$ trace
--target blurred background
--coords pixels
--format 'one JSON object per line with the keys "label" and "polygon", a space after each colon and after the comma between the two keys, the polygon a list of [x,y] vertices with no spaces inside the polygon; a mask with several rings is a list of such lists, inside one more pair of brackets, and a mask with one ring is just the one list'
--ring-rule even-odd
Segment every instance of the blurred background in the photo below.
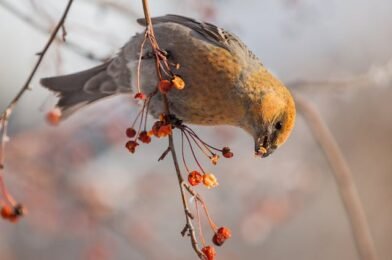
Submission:
{"label": "blurred background", "polygon": [[[5,181],[13,196],[28,208],[28,215],[15,225],[0,220],[0,259],[196,259],[188,239],[179,235],[185,223],[176,177],[170,158],[156,162],[167,145],[166,140],[153,140],[152,144],[141,146],[136,154],[131,155],[123,148],[126,141],[124,131],[138,111],[135,101],[126,96],[113,98],[85,109],[55,128],[45,123],[45,113],[53,107],[57,99],[38,84],[39,78],[86,69],[113,55],[134,33],[144,30],[134,22],[143,13],[139,0],[80,0],[75,2],[66,21],[67,43],[58,41],[52,46],[32,84],[32,89],[21,99],[10,121],[9,134],[11,141],[7,144]],[[294,93],[303,97],[316,106],[335,137],[354,175],[380,259],[392,260],[392,101],[392,2],[388,0],[329,0],[241,0],[166,0],[149,2],[153,16],[171,13],[180,14],[212,22],[237,34],[281,80],[291,86]],[[223,160],[215,167],[207,160],[201,160],[204,166],[218,177],[220,185],[215,190],[197,189],[205,198],[211,215],[217,224],[230,227],[234,235],[218,252],[218,259],[257,259],[270,260],[299,259],[303,260],[358,259],[349,223],[329,164],[303,118],[299,114],[294,132],[288,142],[268,159],[258,159],[253,156],[253,140],[241,130],[229,127],[192,127],[203,139],[216,146],[230,146],[236,155],[232,160]],[[35,53],[41,50],[67,2],[58,0],[0,0],[0,108],[1,112],[24,83],[36,59]],[[207,239],[213,235],[204,227]]]}

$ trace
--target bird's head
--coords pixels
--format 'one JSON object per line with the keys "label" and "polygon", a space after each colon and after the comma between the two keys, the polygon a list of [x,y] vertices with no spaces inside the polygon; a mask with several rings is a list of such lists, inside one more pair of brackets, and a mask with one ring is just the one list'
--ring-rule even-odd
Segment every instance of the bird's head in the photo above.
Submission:
{"label": "bird's head", "polygon": [[263,83],[257,87],[257,91],[251,91],[254,93],[250,95],[251,102],[250,103],[249,109],[246,114],[247,121],[245,129],[254,137],[255,143],[255,155],[262,157],[266,157],[272,153],[287,140],[293,129],[295,121],[296,112],[294,100],[288,89],[278,80],[267,71],[263,71],[263,75],[260,81]]}

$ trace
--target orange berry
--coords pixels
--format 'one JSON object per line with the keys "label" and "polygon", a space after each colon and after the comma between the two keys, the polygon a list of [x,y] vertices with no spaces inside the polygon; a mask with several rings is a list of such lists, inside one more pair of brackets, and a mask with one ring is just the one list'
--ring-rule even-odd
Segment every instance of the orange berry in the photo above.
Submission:
{"label": "orange berry", "polygon": [[47,113],[46,118],[47,122],[51,124],[52,125],[58,125],[61,120],[61,118],[62,114],[61,109],[56,107]]}
{"label": "orange berry", "polygon": [[203,177],[203,183],[208,189],[216,187],[219,184],[216,177],[212,174],[204,174]]}
{"label": "orange berry", "polygon": [[159,135],[159,131],[160,127],[164,124],[163,123],[162,121],[157,121],[153,124],[152,129],[153,130],[151,130],[153,134],[157,137],[161,137]]}
{"label": "orange berry", "polygon": [[172,134],[172,126],[169,124],[165,125],[162,125],[159,129],[158,133],[159,137],[164,137]]}
{"label": "orange berry", "polygon": [[136,149],[136,148],[139,144],[135,141],[128,141],[125,146],[129,151],[129,152],[134,153]]}
{"label": "orange berry", "polygon": [[2,218],[9,220],[11,222],[15,223],[20,219],[18,218],[22,216],[25,214],[25,210],[23,206],[19,204],[17,204],[17,205],[13,207],[6,205],[1,208],[1,214]]}
{"label": "orange berry", "polygon": [[14,212],[13,208],[7,205],[6,205],[1,208],[1,214],[2,218],[6,219],[10,219],[14,214]]}
{"label": "orange berry", "polygon": [[229,147],[224,147],[222,150],[222,154],[225,158],[229,158],[233,157],[233,153],[231,151]]}
{"label": "orange berry", "polygon": [[220,227],[214,235],[213,239],[212,240],[215,245],[220,246],[228,239],[231,237],[231,233],[230,229],[229,229],[225,227]]}
{"label": "orange berry", "polygon": [[161,80],[159,83],[158,87],[160,91],[160,92],[165,94],[169,92],[173,86],[172,82],[171,82],[168,80]]}
{"label": "orange berry", "polygon": [[142,142],[147,144],[151,142],[151,138],[146,131],[141,131],[143,132],[140,132],[138,139]]}
{"label": "orange berry", "polygon": [[144,100],[146,99],[146,95],[144,93],[140,92],[139,92],[135,94],[134,97],[135,99]]}
{"label": "orange berry", "polygon": [[218,163],[219,157],[217,154],[215,154],[211,156],[210,159],[212,164],[215,165]]}
{"label": "orange berry", "polygon": [[204,253],[207,258],[207,260],[214,260],[216,255],[216,252],[214,247],[210,246],[206,246],[202,248],[202,252]]}
{"label": "orange berry", "polygon": [[180,77],[176,75],[172,78],[171,82],[174,86],[176,89],[180,90],[184,89],[185,85],[185,84],[184,80]]}
{"label": "orange berry", "polygon": [[129,138],[133,138],[136,134],[136,130],[132,128],[127,128],[126,131],[126,136]]}
{"label": "orange berry", "polygon": [[189,185],[195,186],[202,182],[203,178],[203,176],[197,171],[193,171],[189,173],[188,178],[188,182],[191,184]]}

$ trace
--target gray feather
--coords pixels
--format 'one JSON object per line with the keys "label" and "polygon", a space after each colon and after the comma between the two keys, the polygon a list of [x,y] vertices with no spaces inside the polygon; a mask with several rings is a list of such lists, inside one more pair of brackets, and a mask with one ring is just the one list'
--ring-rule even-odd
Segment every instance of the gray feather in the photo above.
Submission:
{"label": "gray feather", "polygon": [[[212,24],[205,22],[198,21],[194,19],[178,15],[169,14],[164,16],[152,18],[152,24],[169,23],[176,23],[184,26],[190,28],[194,32],[200,35],[207,41],[217,46],[225,49],[230,52],[235,53],[242,50],[248,54],[250,58],[257,60],[259,63],[259,60],[236,35]],[[137,22],[142,25],[146,24],[145,20],[145,18],[137,19]]]}
{"label": "gray feather", "polygon": [[[84,106],[100,99],[111,95],[115,93],[116,85],[112,77],[107,74],[106,70],[110,62],[108,62],[88,70],[72,74],[62,76],[46,78],[41,79],[40,83],[45,87],[57,93],[60,98],[57,105],[62,111],[62,118],[66,117],[78,109]],[[109,91],[110,88],[113,91]]]}
{"label": "gray feather", "polygon": [[[194,19],[178,15],[169,14],[169,15],[158,17],[152,18],[152,24],[169,23],[176,23],[182,25],[191,29],[202,36],[208,41],[222,48],[229,49],[228,38],[227,36],[233,36],[226,32],[222,29],[212,24],[205,22],[201,22]],[[146,24],[144,18],[136,20],[139,24],[144,25]]]}

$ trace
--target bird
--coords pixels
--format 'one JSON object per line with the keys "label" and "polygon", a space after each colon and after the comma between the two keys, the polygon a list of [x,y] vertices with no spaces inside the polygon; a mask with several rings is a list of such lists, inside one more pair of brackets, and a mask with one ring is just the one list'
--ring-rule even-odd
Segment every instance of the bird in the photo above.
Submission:
{"label": "bird", "polygon": [[[177,64],[172,70],[183,79],[186,85],[183,90],[174,89],[167,93],[168,104],[171,112],[179,119],[186,123],[209,126],[224,125],[239,127],[251,135],[254,140],[254,153],[261,157],[267,157],[287,140],[295,124],[296,109],[293,97],[288,88],[263,65],[259,58],[235,35],[210,23],[178,15],[169,14],[151,19],[156,41],[170,64]],[[135,87],[139,81],[142,93],[153,93],[157,88],[158,82],[155,59],[151,43],[145,40],[145,33],[137,33],[121,48],[117,55],[102,64],[87,70],[71,74],[40,79],[41,85],[54,92],[60,97],[56,107],[61,110],[61,118],[64,119],[81,108],[110,96],[135,93],[139,90]],[[164,112],[163,93],[158,93],[151,98],[149,112],[153,117],[157,117]],[[146,26],[146,19],[136,19],[140,25]],[[138,75],[139,57],[141,62]]]}

